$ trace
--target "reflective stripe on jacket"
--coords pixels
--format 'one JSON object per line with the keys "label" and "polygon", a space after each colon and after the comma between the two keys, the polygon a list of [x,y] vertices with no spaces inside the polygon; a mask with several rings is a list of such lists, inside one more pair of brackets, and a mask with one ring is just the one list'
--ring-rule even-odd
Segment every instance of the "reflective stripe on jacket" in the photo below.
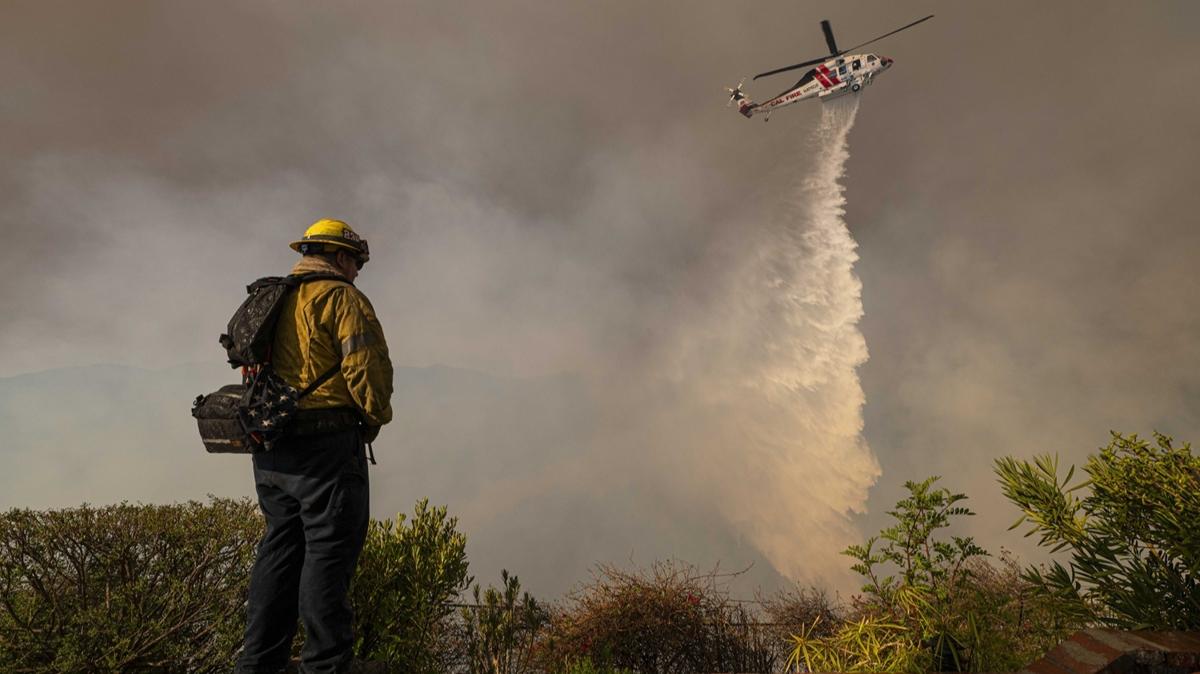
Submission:
{"label": "reflective stripe on jacket", "polygon": [[[341,280],[323,279],[301,284],[288,298],[281,311],[272,352],[272,360],[276,373],[292,386],[302,389],[310,384],[342,358],[341,370],[300,402],[300,409],[313,409],[341,407],[358,409],[368,425],[384,425],[392,419],[390,400],[393,389],[393,370],[382,328],[368,299],[350,283]],[[292,273],[329,272],[333,267],[317,269],[323,261],[303,258]]]}

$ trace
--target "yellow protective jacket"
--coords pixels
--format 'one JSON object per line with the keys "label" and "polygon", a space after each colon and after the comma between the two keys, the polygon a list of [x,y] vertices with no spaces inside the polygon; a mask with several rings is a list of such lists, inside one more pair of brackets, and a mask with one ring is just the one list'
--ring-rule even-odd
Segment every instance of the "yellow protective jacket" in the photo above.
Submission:
{"label": "yellow protective jacket", "polygon": [[[340,371],[299,402],[300,409],[346,408],[357,409],[368,425],[378,426],[388,423],[392,417],[393,370],[382,328],[368,299],[348,281],[323,279],[303,283],[287,299],[280,314],[272,350],[272,363],[277,374],[290,385],[303,389],[332,367],[341,356]],[[334,266],[319,258],[304,257],[296,265],[291,273],[338,273]]]}

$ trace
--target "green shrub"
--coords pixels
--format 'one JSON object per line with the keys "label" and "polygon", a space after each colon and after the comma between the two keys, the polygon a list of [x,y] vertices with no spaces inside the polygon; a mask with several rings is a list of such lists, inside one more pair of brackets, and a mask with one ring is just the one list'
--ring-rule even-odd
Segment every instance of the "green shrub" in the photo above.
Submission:
{"label": "green shrub", "polygon": [[[969,537],[952,536],[947,539],[938,537],[937,532],[949,526],[952,517],[974,515],[969,509],[958,504],[968,497],[933,486],[938,477],[931,477],[920,483],[905,482],[910,496],[898,502],[894,510],[888,512],[897,522],[863,544],[851,546],[844,553],[857,561],[851,568],[868,579],[862,589],[865,595],[864,610],[882,616],[881,625],[896,623],[909,638],[917,640],[929,649],[935,671],[967,671],[972,635],[970,627],[972,616],[963,614],[953,601],[956,591],[970,576],[969,560],[988,554]],[[886,574],[890,568],[896,575]]]}
{"label": "green shrub", "polygon": [[1005,553],[995,565],[970,537],[940,536],[941,530],[950,526],[953,518],[974,515],[960,503],[967,497],[935,486],[936,476],[921,482],[906,482],[909,495],[888,512],[896,522],[862,545],[850,546],[844,553],[856,560],[852,568],[867,580],[852,607],[820,614],[790,639],[793,647],[788,663],[804,665],[810,671],[1013,671],[1038,658],[1080,624],[1056,613],[1059,604],[1022,578],[1017,564]]}
{"label": "green shrub", "polygon": [[971,648],[970,667],[973,671],[992,672],[1018,671],[1041,657],[1052,648],[1086,625],[1061,612],[1057,601],[1024,578],[1020,566],[1006,550],[994,562],[979,557],[966,563],[969,573],[954,590],[950,600],[955,613],[961,616]]}
{"label": "green shrub", "polygon": [[[206,672],[228,671],[242,644],[246,592],[256,547],[263,530],[261,513],[251,500],[213,499],[206,504],[89,506],[49,511],[11,510],[0,515],[0,671],[135,671]],[[383,660],[413,672],[442,671],[445,619],[453,610],[445,605],[468,585],[465,540],[444,508],[431,508],[422,500],[409,524],[372,521],[352,591],[360,656]],[[292,652],[301,648],[302,633]]]}
{"label": "green shrub", "polygon": [[448,517],[446,507],[430,508],[426,499],[415,506],[412,519],[407,521],[404,514],[398,514],[396,520],[372,521],[350,594],[355,613],[356,654],[360,658],[383,662],[400,671],[420,673],[444,671],[447,667],[446,645],[450,642],[452,607],[447,604],[470,586],[465,550],[466,536],[456,530],[457,518]]}
{"label": "green shrub", "polygon": [[462,608],[463,645],[470,674],[522,674],[533,671],[533,650],[540,631],[549,623],[549,614],[527,593],[521,595],[519,579],[502,569],[502,589],[490,587],[481,593],[479,584],[473,588],[474,607]]}
{"label": "green shrub", "polygon": [[1055,560],[1048,569],[1030,568],[1025,579],[1060,601],[1062,609],[1078,620],[1092,621],[1114,627],[1191,630],[1200,629],[1200,457],[1193,456],[1189,445],[1174,446],[1172,438],[1156,433],[1153,445],[1133,435],[1125,436],[1114,432],[1109,445],[1090,457],[1084,467],[1089,479],[1072,485],[1073,466],[1060,481],[1057,460],[1043,455],[1030,462],[1006,457],[995,462],[1006,497],[1023,511],[1013,528],[1029,523],[1028,535],[1039,534],[1041,545],[1071,552],[1068,567]]}
{"label": "green shrub", "polygon": [[246,584],[262,525],[256,507],[249,500],[213,499],[207,505],[196,502],[163,506],[121,504],[101,508],[83,507],[54,511],[9,510],[0,517],[0,670],[8,672],[33,671],[130,671],[151,669],[195,672],[226,671],[242,641]]}

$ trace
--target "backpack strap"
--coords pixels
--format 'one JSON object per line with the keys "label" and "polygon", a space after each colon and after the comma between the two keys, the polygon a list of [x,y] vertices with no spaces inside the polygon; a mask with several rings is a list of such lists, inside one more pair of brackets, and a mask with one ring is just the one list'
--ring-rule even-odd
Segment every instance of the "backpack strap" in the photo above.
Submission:
{"label": "backpack strap", "polygon": [[[290,275],[286,277],[289,285],[296,287],[305,282],[320,280],[338,280],[349,283],[345,277],[337,274],[322,272],[310,272],[312,273]],[[329,380],[339,371],[342,360],[339,356],[338,361],[298,394],[297,399],[303,399]]]}
{"label": "backpack strap", "polygon": [[[305,282],[321,280],[338,280],[353,285],[349,280],[339,274],[324,272],[311,272],[303,274],[293,274],[286,277],[286,281],[291,287],[296,287]],[[298,394],[297,399],[301,399],[310,394],[326,382],[339,371],[341,363],[341,357],[337,362]]]}
{"label": "backpack strap", "polygon": [[298,393],[297,400],[301,399],[307,396],[329,380],[339,371],[342,360],[340,357],[337,362],[304,389]]}

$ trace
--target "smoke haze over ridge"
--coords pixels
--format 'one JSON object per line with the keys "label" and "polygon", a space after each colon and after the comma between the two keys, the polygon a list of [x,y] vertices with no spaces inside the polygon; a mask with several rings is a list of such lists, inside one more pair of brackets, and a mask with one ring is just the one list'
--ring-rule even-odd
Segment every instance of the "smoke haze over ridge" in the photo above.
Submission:
{"label": "smoke haze over ridge", "polygon": [[[459,449],[479,442],[468,438],[426,438],[419,448],[391,458],[417,461],[416,482],[396,490],[404,480],[387,461],[375,474],[376,512],[406,510],[404,498],[435,483],[470,525],[504,534],[529,528],[521,537],[541,541],[536,555],[551,574],[562,554],[545,551],[552,538],[591,552],[571,573],[580,579],[590,563],[629,556],[635,564],[675,555],[698,537],[708,546],[691,554],[707,563],[767,564],[750,577],[761,583],[778,583],[778,575],[815,584],[848,580],[840,560],[827,554],[858,541],[849,514],[862,512],[879,468],[861,436],[863,395],[855,369],[866,360],[866,347],[856,325],[861,315],[861,287],[851,269],[858,256],[843,219],[841,179],[858,101],[854,98],[824,106],[821,122],[802,146],[815,168],[784,193],[769,215],[737,222],[740,236],[719,254],[728,270],[722,284],[713,283],[707,301],[680,315],[631,367],[614,359],[605,371],[579,368],[574,380],[504,384],[506,403],[457,376],[430,379],[402,372],[396,404],[399,445],[409,445],[422,421],[410,417],[421,403],[404,393],[434,397],[439,387],[451,386],[452,409],[424,413],[443,426],[473,418],[481,434],[510,433],[496,457]],[[126,460],[161,465],[150,499],[162,498],[163,486],[181,473],[145,446],[159,436],[186,447],[192,423],[169,405],[184,373],[207,383],[216,372],[191,369],[161,375],[90,370],[76,375],[91,382],[91,397],[66,396],[63,407],[96,411],[106,390],[134,401],[155,390],[155,411],[121,422],[121,409],[97,415],[106,420],[83,428],[107,449],[95,455],[79,454],[77,431],[16,439],[12,459],[30,463],[41,443],[72,448],[61,458],[76,466],[93,465],[111,487],[121,473],[111,467],[113,452],[133,452]],[[19,419],[53,405],[54,386],[39,395],[39,376],[28,375],[35,392],[22,395],[19,385],[5,392],[6,424],[28,427]],[[596,505],[560,530],[543,525],[542,504],[575,500]],[[209,475],[205,491],[220,491],[211,463],[237,457],[206,457],[194,452],[187,461],[204,460],[188,473]],[[638,510],[706,514],[688,527],[668,517],[646,523]],[[598,525],[605,527],[620,548],[585,543]],[[623,517],[601,514],[615,493],[631,511]],[[704,528],[728,531],[750,547],[711,538]],[[469,205],[436,202],[437,213],[469,211]],[[539,565],[525,553],[505,550],[523,568]],[[482,553],[487,560],[512,544],[501,540]],[[562,592],[569,579],[533,579]],[[513,418],[506,429],[492,409],[499,405]],[[42,483],[53,475],[52,464],[38,467]],[[483,217],[468,212],[462,220],[479,223]],[[60,375],[55,387],[69,386],[70,378]]]}
{"label": "smoke haze over ridge", "polygon": [[[0,189],[5,281],[0,287],[0,377],[97,362],[156,367],[211,361],[214,379],[224,376],[214,338],[250,277],[289,268],[288,242],[317,216],[344,216],[370,238],[375,258],[359,282],[380,310],[397,363],[419,368],[441,363],[494,376],[452,378],[470,391],[500,387],[515,403],[463,418],[485,394],[454,393],[426,406],[383,435],[380,482],[394,485],[374,514],[406,509],[429,482],[463,517],[479,547],[502,548],[503,512],[523,514],[549,532],[587,531],[562,582],[573,582],[603,549],[616,561],[675,553],[701,563],[749,560],[755,511],[719,508],[698,469],[716,469],[696,458],[648,448],[671,445],[640,427],[614,439],[596,431],[628,418],[664,428],[687,425],[697,447],[713,439],[694,400],[732,394],[685,388],[700,368],[727,368],[709,381],[731,381],[739,359],[722,364],[707,356],[739,322],[720,312],[779,200],[816,160],[792,154],[825,112],[818,104],[788,108],[764,126],[722,107],[721,89],[748,73],[819,54],[821,17],[849,44],[931,12],[938,18],[877,46],[898,65],[865,93],[848,165],[846,219],[860,244],[864,333],[873,358],[861,366],[866,441],[882,471],[857,530],[874,531],[905,480],[939,474],[981,514],[967,529],[989,547],[1024,545],[1004,528],[1016,515],[999,497],[987,465],[998,454],[1057,450],[1069,463],[1105,441],[1108,428],[1197,438],[1197,289],[1197,94],[1189,88],[1198,8],[1184,1],[1137,7],[1121,3],[881,6],[856,2],[821,8],[795,3],[417,3],[332,8],[316,3],[79,6],[15,1],[1,9]],[[6,491],[10,505],[66,505],[101,494],[143,495],[120,476],[132,459],[81,434],[76,467],[40,446],[29,464],[14,438],[33,443],[58,423],[48,411],[25,407],[0,450],[0,470],[29,478]],[[180,495],[249,493],[244,465],[199,456],[185,417],[139,469],[175,481]],[[872,466],[848,461],[844,493],[815,474],[794,486],[833,512],[851,502]],[[516,438],[497,443],[484,475],[468,480],[480,457],[450,450],[470,443],[468,432],[434,437],[444,423]],[[534,584],[542,573],[507,561],[505,551],[488,556]],[[416,469],[457,475],[467,486],[409,476]],[[538,476],[501,464],[501,454],[547,468]],[[759,101],[788,82],[760,81],[746,88]],[[753,471],[719,477],[754,490]],[[810,567],[845,565],[834,550]],[[592,482],[598,466],[623,479]],[[556,408],[537,387],[573,402]],[[557,389],[562,372],[586,383]]]}

